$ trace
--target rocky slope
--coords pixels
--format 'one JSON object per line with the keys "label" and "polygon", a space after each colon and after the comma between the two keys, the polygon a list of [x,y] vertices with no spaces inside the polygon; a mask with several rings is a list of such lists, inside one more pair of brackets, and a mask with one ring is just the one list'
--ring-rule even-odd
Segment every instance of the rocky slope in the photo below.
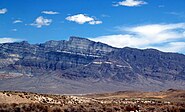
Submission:
{"label": "rocky slope", "polygon": [[131,48],[115,48],[99,42],[94,42],[84,38],[75,37],[71,37],[68,41],[63,40],[61,41],[49,41],[45,43],[39,44],[30,44],[26,41],[20,42],[0,44],[0,90],[21,90],[38,92],[53,93],[79,93],[100,92],[124,90],[158,90],[172,88],[185,89],[185,55],[174,53],[165,53],[154,49],[150,49],[142,50]]}

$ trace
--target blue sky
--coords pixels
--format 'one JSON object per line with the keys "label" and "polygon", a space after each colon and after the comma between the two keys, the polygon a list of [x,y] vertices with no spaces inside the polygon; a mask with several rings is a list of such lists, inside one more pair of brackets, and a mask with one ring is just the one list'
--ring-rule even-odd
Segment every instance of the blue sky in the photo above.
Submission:
{"label": "blue sky", "polygon": [[185,0],[0,0],[0,43],[18,41],[25,40],[31,43],[41,43],[50,40],[62,40],[67,39],[71,36],[78,36],[88,38],[92,40],[97,41],[103,42],[116,47],[124,47],[147,48],[155,48],[163,51],[170,52],[174,52],[185,53]]}

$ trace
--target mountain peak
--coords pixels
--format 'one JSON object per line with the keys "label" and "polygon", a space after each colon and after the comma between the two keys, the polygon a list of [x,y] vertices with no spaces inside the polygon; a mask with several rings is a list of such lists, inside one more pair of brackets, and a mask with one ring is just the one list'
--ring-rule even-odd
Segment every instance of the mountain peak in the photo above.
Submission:
{"label": "mountain peak", "polygon": [[76,37],[77,36],[72,36],[68,39],[70,40],[66,42],[67,45],[70,50],[71,51],[78,52],[86,54],[93,54],[100,55],[108,53],[116,49],[106,44],[101,43],[92,41],[86,38]]}
{"label": "mountain peak", "polygon": [[115,48],[103,43],[97,42],[92,41],[86,38],[79,37],[73,36],[71,36],[67,42],[67,40],[53,41],[55,40],[48,41],[44,43],[39,45],[40,46],[44,48],[46,50],[57,51],[61,51],[61,52],[65,51],[66,52],[77,53],[89,55],[96,55],[101,56],[106,54],[116,49],[117,48]]}
{"label": "mountain peak", "polygon": [[78,46],[85,47],[86,45],[86,47],[96,42],[90,40],[86,38],[79,37],[71,36],[69,39],[68,43],[69,43],[76,46],[77,48]]}
{"label": "mountain peak", "polygon": [[69,41],[76,41],[81,40],[92,41],[86,38],[79,37],[75,36],[71,36],[69,39]]}

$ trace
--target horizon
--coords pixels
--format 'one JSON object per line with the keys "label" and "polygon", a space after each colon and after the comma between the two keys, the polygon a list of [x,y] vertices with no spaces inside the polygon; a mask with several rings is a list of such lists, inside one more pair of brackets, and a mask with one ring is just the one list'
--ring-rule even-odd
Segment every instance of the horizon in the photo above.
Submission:
{"label": "horizon", "polygon": [[161,0],[156,1],[146,0],[109,0],[103,1],[93,0],[87,1],[81,0],[73,1],[69,0],[67,1],[51,0],[39,1],[29,0],[25,1],[21,0],[17,1],[6,1],[0,0],[0,20],[1,18],[0,27],[0,43],[14,42],[21,41],[27,41],[32,44],[41,43],[51,40],[68,40],[71,35],[79,37],[87,38],[94,41],[98,41],[107,44],[111,46],[120,48],[127,47],[142,49],[156,49],[165,52],[174,52],[178,53],[185,54],[185,0],[177,0],[179,1],[171,0],[167,1]]}

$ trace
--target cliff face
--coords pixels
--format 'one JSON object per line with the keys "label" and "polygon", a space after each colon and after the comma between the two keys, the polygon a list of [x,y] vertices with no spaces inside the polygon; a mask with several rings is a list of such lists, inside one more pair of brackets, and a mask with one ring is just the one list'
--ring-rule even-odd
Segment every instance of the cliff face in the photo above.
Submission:
{"label": "cliff face", "polygon": [[62,73],[66,76],[70,76],[68,75],[75,76],[74,78],[79,77],[91,77],[101,79],[115,80],[121,82],[125,81],[130,82],[138,82],[142,83],[141,79],[143,80],[148,79],[162,82],[178,80],[185,81],[185,76],[184,72],[185,68],[185,56],[181,54],[169,53],[160,52],[160,51],[152,49],[141,50],[137,49],[129,48],[121,48],[123,49],[116,50],[100,58],[94,60],[85,66],[80,66],[76,68],[68,70],[66,70]]}
{"label": "cliff face", "polygon": [[74,53],[84,55],[94,55],[96,57],[104,55],[116,49],[112,47],[102,43],[96,42],[91,41],[87,39],[78,37],[70,37],[69,41],[49,41],[43,44],[38,45],[44,49],[44,50],[48,50],[58,52]]}
{"label": "cliff face", "polygon": [[[49,41],[45,43],[39,44],[30,44],[26,41],[20,42],[0,44],[0,89],[12,89],[12,86],[2,86],[10,82],[15,86],[14,89],[24,90],[26,86],[27,87],[36,87],[36,89],[30,89],[35,91],[39,90],[42,92],[48,90],[48,91],[57,89],[55,88],[46,88],[50,87],[63,85],[64,87],[61,91],[65,92],[66,88],[78,88],[79,92],[81,87],[88,91],[90,87],[93,91],[110,91],[126,89],[142,89],[146,90],[150,89],[153,90],[172,87],[183,88],[183,86],[185,90],[185,55],[173,53],[167,53],[161,52],[157,50],[151,49],[142,50],[130,48],[124,48],[120,49],[112,47],[102,43],[98,42],[91,41],[87,39],[78,37],[72,37],[67,41],[64,40],[60,41]],[[37,88],[38,85],[42,85],[40,89]],[[100,84],[98,89],[97,84]],[[39,81],[38,79],[44,79]],[[91,84],[91,88],[88,84]]]}
{"label": "cliff face", "polygon": [[72,37],[67,41],[49,41],[45,43],[42,44],[32,45],[27,42],[23,41],[23,42],[12,43],[2,44],[0,46],[0,65],[1,71],[5,71],[8,72],[13,71],[18,71],[18,72],[22,71],[26,72],[31,70],[33,73],[30,73],[34,75],[34,70],[41,69],[44,71],[46,70],[50,71],[59,70],[63,70],[67,69],[72,68],[90,63],[93,60],[100,57],[105,55],[110,52],[117,49],[102,43],[98,43],[91,41],[87,39],[76,37]]}

